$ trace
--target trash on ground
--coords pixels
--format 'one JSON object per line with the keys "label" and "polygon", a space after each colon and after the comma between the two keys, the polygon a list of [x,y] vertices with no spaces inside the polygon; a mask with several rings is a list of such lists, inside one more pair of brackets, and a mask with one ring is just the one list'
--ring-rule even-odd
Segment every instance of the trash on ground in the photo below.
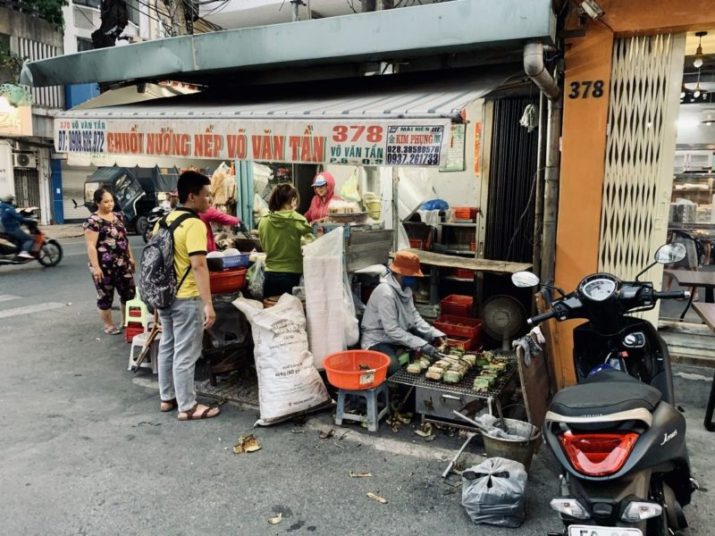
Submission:
{"label": "trash on ground", "polygon": [[247,436],[241,436],[236,443],[233,448],[233,452],[236,454],[244,453],[249,453],[254,452],[260,450],[262,446],[257,438],[253,435],[249,435]]}
{"label": "trash on ground", "polygon": [[283,518],[283,515],[280,511],[277,515],[268,519],[268,523],[272,525],[276,525],[282,522]]}
{"label": "trash on ground", "polygon": [[348,475],[352,478],[363,478],[372,477],[372,474],[369,472],[356,472],[350,471]]}
{"label": "trash on ground", "polygon": [[334,436],[335,432],[335,430],[331,428],[330,430],[326,431],[321,431],[319,434],[320,439],[325,440],[323,439],[328,439]]}
{"label": "trash on ground", "polygon": [[372,492],[368,492],[367,495],[369,498],[382,504],[387,504],[388,500]]}
{"label": "trash on ground", "polygon": [[420,428],[415,430],[415,434],[421,437],[426,438],[433,435],[433,429],[431,423],[428,422],[423,424]]}
{"label": "trash on ground", "polygon": [[413,414],[408,412],[406,413],[395,412],[395,418],[399,421],[404,424],[410,424],[412,420],[413,416]]}

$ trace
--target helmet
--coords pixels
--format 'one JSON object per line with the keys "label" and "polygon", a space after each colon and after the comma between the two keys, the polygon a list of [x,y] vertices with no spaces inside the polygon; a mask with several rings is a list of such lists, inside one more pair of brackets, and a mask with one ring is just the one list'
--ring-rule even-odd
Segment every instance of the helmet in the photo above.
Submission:
{"label": "helmet", "polygon": [[1,197],[0,196],[0,201],[10,204],[14,201],[15,197],[14,194],[8,193],[10,194],[6,194]]}
{"label": "helmet", "polygon": [[406,276],[412,276],[423,277],[424,275],[421,270],[419,257],[415,254],[407,251],[397,251],[393,260],[389,267],[390,270],[395,273]]}

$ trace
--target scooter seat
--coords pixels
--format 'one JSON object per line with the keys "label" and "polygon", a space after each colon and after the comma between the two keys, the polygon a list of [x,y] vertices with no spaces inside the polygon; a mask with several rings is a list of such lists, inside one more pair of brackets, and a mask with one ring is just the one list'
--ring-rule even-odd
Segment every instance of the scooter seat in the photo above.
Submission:
{"label": "scooter seat", "polygon": [[625,373],[617,371],[602,371],[580,384],[562,389],[553,398],[550,410],[555,413],[569,417],[582,417],[598,415],[607,415],[637,409],[645,409],[650,412],[654,411],[662,396],[658,389],[642,383]]}

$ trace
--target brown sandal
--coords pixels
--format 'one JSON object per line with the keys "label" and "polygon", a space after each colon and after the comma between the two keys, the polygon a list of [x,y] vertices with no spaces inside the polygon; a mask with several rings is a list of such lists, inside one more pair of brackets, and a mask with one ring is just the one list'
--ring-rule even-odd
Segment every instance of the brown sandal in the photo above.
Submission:
{"label": "brown sandal", "polygon": [[163,412],[169,412],[177,408],[178,404],[176,398],[172,398],[174,399],[166,400],[167,401],[162,400],[160,406],[160,411]]}
{"label": "brown sandal", "polygon": [[[184,412],[180,412],[178,418],[179,421],[186,421],[206,419],[214,418],[220,414],[220,409],[215,406],[207,406],[206,409],[199,414],[196,413],[199,404],[198,403],[192,408]],[[219,411],[211,415],[210,412],[215,409]]]}

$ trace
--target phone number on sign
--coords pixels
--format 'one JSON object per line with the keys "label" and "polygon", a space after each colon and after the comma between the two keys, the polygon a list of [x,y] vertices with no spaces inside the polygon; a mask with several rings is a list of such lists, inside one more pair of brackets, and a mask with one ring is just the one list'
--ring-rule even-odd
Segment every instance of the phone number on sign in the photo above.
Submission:
{"label": "phone number on sign", "polygon": [[386,164],[404,165],[406,164],[413,165],[439,165],[439,154],[396,154],[388,154],[386,158]]}

